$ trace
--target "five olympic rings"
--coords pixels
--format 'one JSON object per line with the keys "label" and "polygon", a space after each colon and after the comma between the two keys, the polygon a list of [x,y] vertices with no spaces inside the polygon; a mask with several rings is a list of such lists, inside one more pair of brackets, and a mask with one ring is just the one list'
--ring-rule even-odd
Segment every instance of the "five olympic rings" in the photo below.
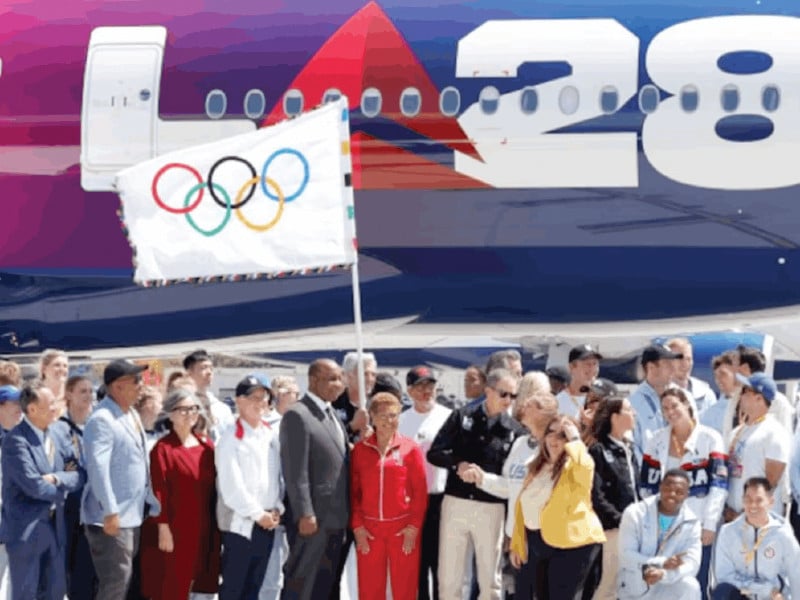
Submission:
{"label": "five olympic rings", "polygon": [[[259,232],[267,231],[276,225],[282,216],[285,204],[298,198],[304,191],[309,181],[309,164],[305,156],[297,150],[289,148],[281,148],[270,155],[263,164],[260,175],[249,161],[237,156],[225,156],[216,161],[209,170],[207,180],[203,180],[199,172],[193,167],[184,163],[169,163],[161,167],[156,173],[151,184],[151,193],[154,200],[160,208],[173,214],[184,215],[189,225],[203,236],[212,237],[218,234],[225,228],[234,212],[239,220],[249,229]],[[169,169],[183,169],[192,174],[198,181],[186,193],[182,207],[174,207],[167,205],[158,193],[158,185],[161,178]],[[303,179],[297,190],[292,194],[287,196],[275,180],[267,176],[267,172],[274,159],[283,154],[296,157],[300,161],[303,168]],[[221,185],[212,181],[216,171],[226,161],[239,162],[246,166],[252,176],[241,185],[233,200],[227,190]],[[278,202],[278,209],[273,219],[265,224],[254,224],[245,217],[241,210],[251,199],[260,185],[263,196]],[[222,222],[215,228],[206,230],[199,227],[190,214],[199,206],[203,198],[206,189],[216,204],[225,210]]]}

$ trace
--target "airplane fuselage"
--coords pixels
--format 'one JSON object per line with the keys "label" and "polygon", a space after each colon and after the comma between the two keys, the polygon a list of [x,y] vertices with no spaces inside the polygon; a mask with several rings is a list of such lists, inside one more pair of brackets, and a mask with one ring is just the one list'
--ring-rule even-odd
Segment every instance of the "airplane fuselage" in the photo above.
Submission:
{"label": "airplane fuselage", "polygon": [[416,315],[421,323],[581,322],[661,318],[800,305],[800,205],[796,200],[800,174],[794,162],[800,146],[797,73],[800,69],[800,10],[791,2],[601,3],[442,2],[428,7],[410,0],[380,2],[299,0],[290,7],[239,0],[118,3],[34,0],[9,4],[0,17],[0,190],[4,208],[0,228],[0,351],[55,345],[70,348],[122,345],[317,326],[351,320],[350,274],[337,272],[267,281],[141,289],[131,284],[131,251],[117,215],[119,200],[111,184],[117,170],[171,151],[278,122],[343,93],[349,98],[364,315],[368,319]]}

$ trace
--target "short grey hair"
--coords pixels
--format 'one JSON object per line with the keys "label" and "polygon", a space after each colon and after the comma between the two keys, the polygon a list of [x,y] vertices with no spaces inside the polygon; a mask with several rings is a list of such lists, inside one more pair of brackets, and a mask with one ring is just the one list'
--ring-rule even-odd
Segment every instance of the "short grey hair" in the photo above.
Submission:
{"label": "short grey hair", "polygon": [[202,409],[202,406],[195,394],[191,391],[184,388],[176,388],[171,390],[163,402],[162,408],[162,412],[168,414],[173,411],[180,401],[187,399],[192,399],[196,405]]}
{"label": "short grey hair", "polygon": [[[344,357],[342,364],[342,370],[346,373],[351,373],[356,371],[358,367],[358,352],[348,352]],[[373,352],[362,352],[362,360],[364,364],[372,363],[377,366],[377,361]]]}
{"label": "short grey hair", "polygon": [[488,359],[485,371],[488,373],[497,369],[508,369],[512,361],[521,361],[521,355],[517,350],[508,349],[493,352]]}
{"label": "short grey hair", "polygon": [[506,380],[512,381],[516,383],[519,379],[510,371],[503,368],[498,368],[489,372],[487,376],[487,386],[493,388],[501,381]]}

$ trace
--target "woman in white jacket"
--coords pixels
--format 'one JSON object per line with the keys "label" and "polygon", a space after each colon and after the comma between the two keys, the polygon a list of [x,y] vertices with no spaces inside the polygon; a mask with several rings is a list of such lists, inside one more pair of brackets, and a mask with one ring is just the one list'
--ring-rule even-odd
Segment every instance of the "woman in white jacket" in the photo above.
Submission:
{"label": "woman in white jacket", "polygon": [[676,387],[667,389],[661,396],[662,413],[668,425],[656,432],[646,445],[642,463],[640,491],[643,498],[657,493],[663,474],[670,469],[679,468],[687,472],[690,482],[688,505],[702,522],[702,559],[697,578],[705,599],[707,588],[712,546],[726,500],[728,483],[727,460],[722,439],[718,432],[697,422],[691,402],[683,390]]}

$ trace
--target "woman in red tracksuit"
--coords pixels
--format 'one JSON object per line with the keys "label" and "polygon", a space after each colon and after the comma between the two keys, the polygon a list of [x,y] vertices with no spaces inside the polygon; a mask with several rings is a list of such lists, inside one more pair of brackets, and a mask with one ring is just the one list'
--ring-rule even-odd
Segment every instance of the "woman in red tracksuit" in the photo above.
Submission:
{"label": "woman in red tracksuit", "polygon": [[393,600],[415,600],[417,595],[420,554],[418,535],[424,519],[428,497],[424,456],[414,441],[397,433],[401,404],[393,394],[379,393],[372,398],[369,412],[376,432],[354,446],[351,458],[351,520],[357,552],[359,598],[375,600],[386,596],[388,570]]}

